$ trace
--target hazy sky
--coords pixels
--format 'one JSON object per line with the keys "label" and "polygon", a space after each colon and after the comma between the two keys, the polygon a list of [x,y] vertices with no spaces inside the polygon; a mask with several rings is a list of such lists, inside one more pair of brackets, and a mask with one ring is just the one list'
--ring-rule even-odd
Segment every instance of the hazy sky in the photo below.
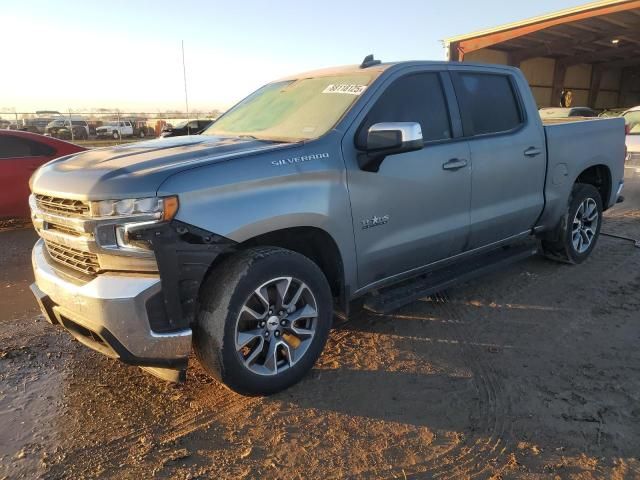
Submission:
{"label": "hazy sky", "polygon": [[190,107],[204,110],[227,107],[268,81],[288,74],[326,66],[359,63],[366,54],[373,53],[382,60],[443,59],[445,54],[440,39],[586,3],[579,0],[515,0],[450,1],[420,0],[319,1],[291,0],[237,0],[233,1],[199,0],[111,1],[81,0],[0,0],[0,29],[2,41],[0,60],[0,111],[15,108],[19,111],[42,109],[116,108],[151,112],[185,108],[180,41],[185,42]]}

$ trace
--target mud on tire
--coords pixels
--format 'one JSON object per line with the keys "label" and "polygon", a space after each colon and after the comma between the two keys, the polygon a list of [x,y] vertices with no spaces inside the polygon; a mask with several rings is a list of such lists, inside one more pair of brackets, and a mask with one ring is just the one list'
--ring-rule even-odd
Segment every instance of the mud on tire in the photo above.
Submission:
{"label": "mud on tire", "polygon": [[559,225],[556,232],[556,240],[541,240],[541,249],[548,258],[572,264],[578,264],[584,262],[589,256],[595,247],[599,236],[603,218],[602,214],[603,210],[602,200],[599,192],[593,185],[577,183],[574,186],[570,196],[568,208]]}
{"label": "mud on tire", "polygon": [[280,248],[265,247],[249,249],[238,253],[223,262],[201,288],[200,308],[194,333],[194,348],[196,356],[207,372],[236,392],[247,395],[268,395],[284,389],[299,381],[312,367],[324,348],[331,326],[333,303],[330,288],[324,275],[315,263],[301,254]]}

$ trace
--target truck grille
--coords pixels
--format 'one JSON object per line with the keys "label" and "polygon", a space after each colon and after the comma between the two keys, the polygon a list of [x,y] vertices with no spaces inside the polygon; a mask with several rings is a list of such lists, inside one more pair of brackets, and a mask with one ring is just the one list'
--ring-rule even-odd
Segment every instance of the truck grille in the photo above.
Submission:
{"label": "truck grille", "polygon": [[45,241],[46,248],[51,258],[58,262],[75,270],[91,275],[97,274],[100,269],[97,255],[92,253],[79,250],[49,241]]}
{"label": "truck grille", "polygon": [[66,199],[50,196],[37,194],[35,197],[38,208],[45,212],[50,212],[48,213],[76,216],[89,216],[89,203],[84,201],[78,200]]}

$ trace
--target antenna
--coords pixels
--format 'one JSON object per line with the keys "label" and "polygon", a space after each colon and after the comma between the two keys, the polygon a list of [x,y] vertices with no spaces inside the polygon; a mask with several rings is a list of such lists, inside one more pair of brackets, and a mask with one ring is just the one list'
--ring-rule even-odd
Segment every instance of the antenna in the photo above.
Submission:
{"label": "antenna", "polygon": [[188,98],[187,89],[187,84],[186,69],[184,49],[184,40],[181,41],[182,55],[183,70],[184,86],[185,102],[187,121],[187,134],[190,135],[189,122],[190,121],[189,114]]}

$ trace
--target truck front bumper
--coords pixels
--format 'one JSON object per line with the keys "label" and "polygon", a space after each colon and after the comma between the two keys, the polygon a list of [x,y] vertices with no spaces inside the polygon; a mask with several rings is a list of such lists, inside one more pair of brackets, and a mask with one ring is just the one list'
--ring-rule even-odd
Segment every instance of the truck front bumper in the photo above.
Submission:
{"label": "truck front bumper", "polygon": [[107,273],[99,275],[87,282],[78,282],[60,273],[50,265],[43,241],[39,239],[33,249],[32,260],[36,282],[31,287],[47,320],[63,327],[82,343],[95,350],[129,364],[141,366],[152,373],[168,380],[178,381],[183,379],[191,348],[192,330],[188,328],[170,332],[156,333],[151,328],[149,308],[154,302],[150,300],[161,292],[160,276],[151,274]]}

